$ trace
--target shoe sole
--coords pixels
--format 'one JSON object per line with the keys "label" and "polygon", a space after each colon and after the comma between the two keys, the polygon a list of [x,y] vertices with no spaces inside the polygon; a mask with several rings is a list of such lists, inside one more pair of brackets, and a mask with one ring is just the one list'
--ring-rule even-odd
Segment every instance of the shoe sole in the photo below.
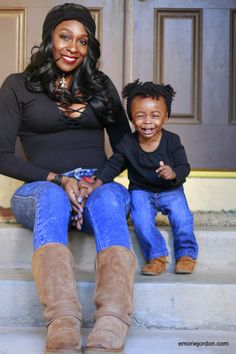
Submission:
{"label": "shoe sole", "polygon": [[45,351],[45,354],[81,354],[83,353],[82,349],[79,351],[64,350],[54,351]]}
{"label": "shoe sole", "polygon": [[158,273],[154,272],[141,272],[141,275],[156,276],[157,276],[163,273],[163,272]]}
{"label": "shoe sole", "polygon": [[174,272],[177,274],[191,274],[194,272],[192,271],[183,270],[179,270]]}
{"label": "shoe sole", "polygon": [[94,349],[88,350],[90,349],[85,349],[84,352],[84,354],[125,354],[124,351],[125,350],[112,350],[98,349]]}

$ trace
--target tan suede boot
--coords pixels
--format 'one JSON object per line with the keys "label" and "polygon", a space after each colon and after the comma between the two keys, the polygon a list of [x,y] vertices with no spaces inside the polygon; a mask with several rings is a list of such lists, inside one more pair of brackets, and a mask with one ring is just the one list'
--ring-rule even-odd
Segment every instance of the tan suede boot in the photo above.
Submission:
{"label": "tan suede boot", "polygon": [[136,260],[134,254],[126,248],[118,246],[112,246],[98,253],[96,260],[96,285],[95,289],[94,300],[96,307],[95,320],[95,324],[87,340],[87,345],[85,349],[85,354],[124,354],[124,343],[131,321],[131,315],[133,311],[133,289],[136,264]]}
{"label": "tan suede boot", "polygon": [[32,269],[37,289],[41,303],[45,306],[44,314],[48,330],[45,351],[46,354],[74,354],[81,353],[82,344],[82,340],[80,332],[82,316],[81,313],[81,307],[79,303],[73,265],[73,256],[69,249],[64,245],[57,243],[51,243],[42,246],[33,254],[32,263]]}

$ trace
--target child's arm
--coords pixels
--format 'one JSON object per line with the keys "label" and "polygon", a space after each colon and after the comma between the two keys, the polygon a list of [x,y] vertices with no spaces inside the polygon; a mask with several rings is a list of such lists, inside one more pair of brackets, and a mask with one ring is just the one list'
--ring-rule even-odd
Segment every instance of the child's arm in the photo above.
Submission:
{"label": "child's arm", "polygon": [[117,151],[113,153],[113,154],[105,164],[103,168],[98,170],[95,174],[96,178],[95,182],[96,181],[98,180],[102,181],[96,183],[107,183],[112,182],[114,178],[118,176],[126,167],[126,161],[125,157],[122,153],[122,152]]}
{"label": "child's arm", "polygon": [[173,167],[169,166],[170,165],[165,165],[163,161],[159,162],[160,166],[157,168],[156,173],[157,171],[159,177],[164,179],[166,180],[170,180],[174,183],[178,183],[186,178],[190,172],[190,166],[188,162],[186,153],[184,147],[181,142],[180,137],[176,134],[171,142],[171,151],[173,162]]}
{"label": "child's arm", "polygon": [[83,178],[79,183],[80,189],[82,194],[84,198],[87,198],[90,193],[95,189],[105,183],[106,183],[110,182],[124,170],[126,166],[125,158],[122,153],[116,151],[105,164],[103,168],[98,170],[95,174],[96,179],[91,181],[87,181]]}

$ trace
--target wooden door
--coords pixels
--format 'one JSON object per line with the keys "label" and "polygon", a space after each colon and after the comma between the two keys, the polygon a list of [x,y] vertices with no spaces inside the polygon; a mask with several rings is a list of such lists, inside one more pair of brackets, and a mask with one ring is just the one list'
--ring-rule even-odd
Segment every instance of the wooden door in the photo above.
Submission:
{"label": "wooden door", "polygon": [[166,128],[179,134],[185,146],[192,168],[199,169],[236,170],[236,15],[236,0],[177,0],[136,0],[132,1],[133,9],[133,36],[132,61],[128,70],[128,77],[134,79],[139,78],[144,81],[153,80],[158,83],[171,83],[177,92],[173,107],[173,113]]}

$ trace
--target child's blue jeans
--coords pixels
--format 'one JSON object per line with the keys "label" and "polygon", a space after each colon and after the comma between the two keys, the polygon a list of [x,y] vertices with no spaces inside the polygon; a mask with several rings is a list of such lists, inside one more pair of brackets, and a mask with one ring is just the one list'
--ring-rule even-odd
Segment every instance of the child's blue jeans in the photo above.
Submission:
{"label": "child's blue jeans", "polygon": [[140,245],[142,251],[146,261],[162,256],[167,256],[168,252],[165,239],[157,228],[155,218],[159,210],[163,214],[168,216],[174,237],[174,254],[176,260],[183,256],[188,256],[194,259],[197,259],[198,247],[193,230],[194,225],[192,213],[189,209],[183,188],[182,186],[173,190],[165,192],[157,193],[141,190],[131,190],[131,216]]}
{"label": "child's blue jeans", "polygon": [[[72,211],[70,201],[65,191],[57,185],[46,181],[38,181],[24,184],[14,193],[11,203],[13,212],[18,222],[25,227],[33,230],[33,240],[34,250],[47,243],[54,242],[62,243],[68,245],[68,234]],[[113,182],[104,185],[98,188],[91,193],[87,200],[84,212],[84,223],[81,231],[83,231],[95,234],[97,252],[110,246],[116,245],[125,247],[130,249],[130,238],[126,218],[130,210],[130,195],[126,188],[119,184]]]}

